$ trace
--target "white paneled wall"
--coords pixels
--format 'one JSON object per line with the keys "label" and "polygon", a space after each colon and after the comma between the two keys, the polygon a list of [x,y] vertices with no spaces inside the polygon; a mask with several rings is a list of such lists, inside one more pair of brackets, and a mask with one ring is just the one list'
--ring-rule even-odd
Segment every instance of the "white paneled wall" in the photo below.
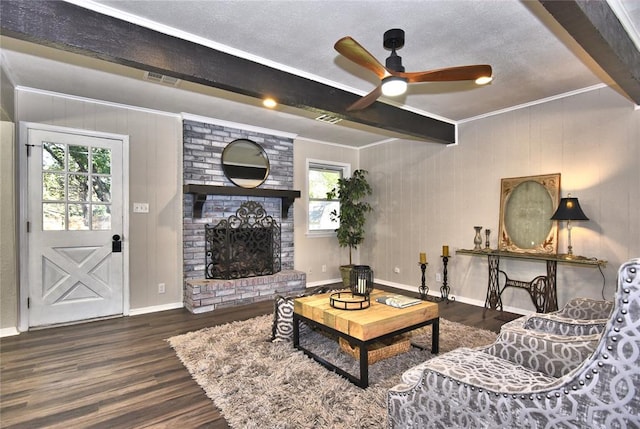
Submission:
{"label": "white paneled wall", "polygon": [[[88,130],[129,135],[129,155],[130,175],[128,179],[130,205],[134,202],[145,202],[149,204],[149,214],[133,213],[129,206],[129,236],[123,237],[129,244],[130,305],[132,312],[180,306],[182,301],[182,203],[181,148],[182,120],[179,116],[100,103],[53,94],[24,90],[17,90],[17,120]],[[158,293],[158,283],[165,283],[166,293]]]}

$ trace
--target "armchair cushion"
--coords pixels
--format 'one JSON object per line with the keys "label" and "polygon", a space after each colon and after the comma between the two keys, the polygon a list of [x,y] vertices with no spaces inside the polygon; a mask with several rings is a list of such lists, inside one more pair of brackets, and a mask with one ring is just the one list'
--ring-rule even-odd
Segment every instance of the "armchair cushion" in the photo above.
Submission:
{"label": "armchair cushion", "polygon": [[[488,390],[504,393],[533,391],[547,386],[557,380],[550,376],[494,355],[489,354],[478,348],[459,348],[428,360],[426,364],[421,364],[414,367],[405,372],[402,377],[403,384],[408,388],[419,383],[432,383],[437,378],[449,378],[456,381],[442,381],[443,384],[448,384],[453,389],[452,383],[465,383],[470,385],[481,386]],[[401,391],[403,387],[395,386],[393,390]]]}
{"label": "armchair cushion", "polygon": [[549,376],[558,378],[567,374],[576,368],[594,352],[601,335],[594,335],[582,337],[555,335],[529,330],[506,330],[501,332],[495,343],[484,349],[485,353],[516,363],[534,371],[540,372]]}

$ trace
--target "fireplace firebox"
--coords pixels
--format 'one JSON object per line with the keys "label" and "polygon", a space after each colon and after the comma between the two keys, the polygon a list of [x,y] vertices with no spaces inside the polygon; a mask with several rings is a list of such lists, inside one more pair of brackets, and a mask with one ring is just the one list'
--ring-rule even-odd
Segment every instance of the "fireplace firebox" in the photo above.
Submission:
{"label": "fireplace firebox", "polygon": [[214,225],[206,224],[205,229],[205,241],[206,261],[205,278],[210,279],[235,279],[275,274],[281,270],[281,230],[275,219],[267,214],[262,205],[254,201],[247,201],[240,206],[236,213]]}

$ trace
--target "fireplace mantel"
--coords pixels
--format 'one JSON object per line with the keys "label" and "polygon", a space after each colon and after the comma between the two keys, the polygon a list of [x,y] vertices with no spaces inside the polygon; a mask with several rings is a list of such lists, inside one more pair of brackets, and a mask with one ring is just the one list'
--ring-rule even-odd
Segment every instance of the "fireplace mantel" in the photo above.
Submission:
{"label": "fireplace mantel", "polygon": [[246,188],[227,186],[204,185],[188,184],[183,186],[183,192],[186,194],[194,194],[194,209],[193,211],[194,217],[202,217],[202,209],[208,195],[222,195],[245,196],[250,196],[270,198],[277,198],[281,199],[282,209],[282,218],[287,218],[289,209],[295,199],[300,197],[301,192],[297,190],[286,190],[255,188]]}

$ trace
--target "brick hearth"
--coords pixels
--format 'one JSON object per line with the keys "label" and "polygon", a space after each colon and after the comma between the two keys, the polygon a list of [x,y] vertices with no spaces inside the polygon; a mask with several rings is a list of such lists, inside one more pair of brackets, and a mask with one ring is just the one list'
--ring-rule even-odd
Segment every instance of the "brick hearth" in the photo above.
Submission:
{"label": "brick hearth", "polygon": [[186,280],[186,286],[184,292],[184,305],[191,313],[201,313],[211,311],[218,308],[237,306],[274,298],[277,295],[288,295],[303,291],[306,287],[306,273],[289,269],[272,275],[246,278],[233,280],[209,279],[195,280],[197,279]]}

